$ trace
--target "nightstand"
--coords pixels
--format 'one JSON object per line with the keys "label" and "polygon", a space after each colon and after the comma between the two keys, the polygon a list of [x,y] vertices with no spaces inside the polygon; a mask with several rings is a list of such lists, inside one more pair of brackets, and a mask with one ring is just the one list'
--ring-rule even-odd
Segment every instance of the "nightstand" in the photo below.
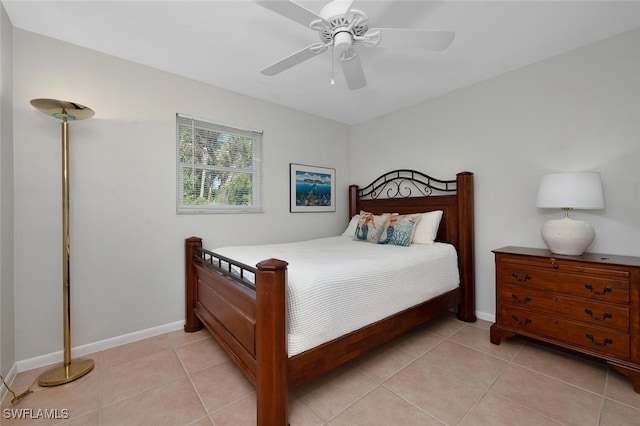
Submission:
{"label": "nightstand", "polygon": [[518,335],[531,338],[606,361],[608,365],[630,378],[636,392],[640,394],[640,257],[587,253],[577,256],[556,255],[545,249],[517,247],[506,247],[492,251],[495,255],[496,287],[496,323],[491,326],[490,339],[493,344],[500,344],[502,338]]}

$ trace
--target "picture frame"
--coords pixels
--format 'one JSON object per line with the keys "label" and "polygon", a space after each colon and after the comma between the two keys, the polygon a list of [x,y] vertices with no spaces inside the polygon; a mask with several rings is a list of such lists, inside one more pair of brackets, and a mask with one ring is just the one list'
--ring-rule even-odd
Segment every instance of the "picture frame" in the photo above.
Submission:
{"label": "picture frame", "polygon": [[294,213],[303,212],[336,212],[335,201],[336,186],[335,177],[335,169],[329,168],[290,163],[290,212]]}

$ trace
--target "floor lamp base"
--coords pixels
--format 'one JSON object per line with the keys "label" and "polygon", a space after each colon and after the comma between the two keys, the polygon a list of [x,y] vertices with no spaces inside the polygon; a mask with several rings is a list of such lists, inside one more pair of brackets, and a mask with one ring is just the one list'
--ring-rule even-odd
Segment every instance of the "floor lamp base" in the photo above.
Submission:
{"label": "floor lamp base", "polygon": [[86,358],[84,359],[75,359],[70,362],[68,366],[61,364],[43,372],[38,379],[38,384],[45,387],[61,385],[77,379],[89,373],[94,367],[94,360]]}

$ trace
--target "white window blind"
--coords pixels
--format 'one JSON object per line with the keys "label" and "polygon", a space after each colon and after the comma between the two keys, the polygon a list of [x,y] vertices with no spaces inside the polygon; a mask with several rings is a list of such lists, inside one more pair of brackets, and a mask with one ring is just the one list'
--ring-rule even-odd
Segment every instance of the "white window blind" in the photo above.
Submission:
{"label": "white window blind", "polygon": [[177,114],[176,125],[177,153],[177,212],[182,213],[262,213],[261,180],[262,132],[235,128]]}

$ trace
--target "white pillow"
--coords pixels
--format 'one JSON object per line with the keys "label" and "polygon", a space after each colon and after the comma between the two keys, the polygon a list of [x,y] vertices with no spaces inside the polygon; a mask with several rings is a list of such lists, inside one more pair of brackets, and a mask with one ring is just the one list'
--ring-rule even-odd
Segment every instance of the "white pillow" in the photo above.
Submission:
{"label": "white pillow", "polygon": [[342,235],[343,236],[348,236],[353,238],[355,234],[359,220],[359,214],[355,214],[351,219],[348,225],[348,226]]}
{"label": "white pillow", "polygon": [[412,243],[423,244],[433,244],[436,238],[439,226],[443,213],[441,210],[437,210],[420,214],[421,218],[417,225],[415,232],[413,236]]}

